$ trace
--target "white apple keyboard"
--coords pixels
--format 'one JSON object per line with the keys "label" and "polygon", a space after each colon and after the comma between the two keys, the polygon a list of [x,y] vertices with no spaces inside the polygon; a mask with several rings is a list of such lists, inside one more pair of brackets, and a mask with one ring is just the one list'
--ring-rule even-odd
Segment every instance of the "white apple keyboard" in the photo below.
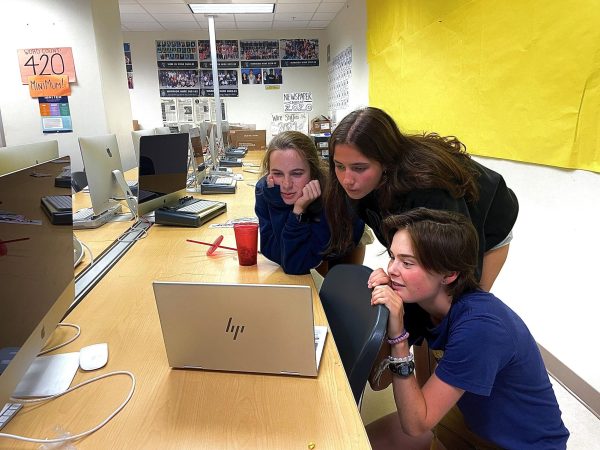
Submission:
{"label": "white apple keyboard", "polygon": [[81,369],[88,371],[95,370],[104,367],[108,360],[108,343],[100,343],[91,345],[81,348],[79,355],[79,364]]}

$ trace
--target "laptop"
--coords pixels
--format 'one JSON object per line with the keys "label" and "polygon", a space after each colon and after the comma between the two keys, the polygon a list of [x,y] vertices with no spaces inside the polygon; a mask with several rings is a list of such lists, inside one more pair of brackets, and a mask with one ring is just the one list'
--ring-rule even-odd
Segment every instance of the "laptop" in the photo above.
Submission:
{"label": "laptop", "polygon": [[316,377],[327,333],[327,326],[314,327],[311,288],[307,286],[291,285],[239,284],[168,282],[154,281],[153,287],[168,360],[171,367],[241,372],[293,375]]}

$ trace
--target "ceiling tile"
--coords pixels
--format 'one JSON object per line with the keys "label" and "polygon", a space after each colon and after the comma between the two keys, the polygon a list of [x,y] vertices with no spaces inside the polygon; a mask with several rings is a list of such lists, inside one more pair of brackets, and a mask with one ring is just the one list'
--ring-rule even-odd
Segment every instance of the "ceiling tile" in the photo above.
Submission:
{"label": "ceiling tile", "polygon": [[163,2],[164,3],[160,3],[152,4],[154,3],[143,4],[146,10],[151,13],[181,13],[186,14],[184,13],[192,14],[187,4],[171,4]]}
{"label": "ceiling tile", "polygon": [[164,28],[159,24],[155,22],[153,23],[129,23],[127,24],[127,28],[131,31],[164,31]]}
{"label": "ceiling tile", "polygon": [[276,13],[283,13],[300,12],[311,13],[315,12],[320,3],[305,3],[301,4],[297,3],[292,4],[278,4],[276,7]]}
{"label": "ceiling tile", "polygon": [[279,21],[275,21],[273,24],[273,29],[296,29],[307,28],[309,21],[289,21],[285,22]]}
{"label": "ceiling tile", "polygon": [[190,14],[153,14],[154,18],[159,22],[163,23],[180,22],[192,22],[196,23],[195,17]]}
{"label": "ceiling tile", "polygon": [[[189,11],[189,7],[187,7],[187,2],[184,0],[138,0],[139,3],[144,5],[151,4],[184,4]],[[203,1],[198,1],[201,2]]]}
{"label": "ceiling tile", "polygon": [[268,30],[272,29],[272,22],[242,22],[237,24],[237,29],[244,30]]}
{"label": "ceiling tile", "polygon": [[273,14],[235,14],[235,21],[239,23],[242,22],[266,22],[264,21],[273,22]]}
{"label": "ceiling tile", "polygon": [[126,13],[145,13],[146,11],[143,7],[136,3],[130,3],[124,4],[121,2],[119,6],[119,10],[121,14]]}
{"label": "ceiling tile", "polygon": [[155,22],[154,18],[149,14],[145,13],[133,13],[131,14],[127,13],[123,13],[125,14],[121,14],[121,22],[123,23],[140,22]]}
{"label": "ceiling tile", "polygon": [[336,13],[344,7],[345,3],[341,2],[333,2],[331,3],[323,3],[317,8],[317,12],[324,13],[328,12],[332,12]]}
{"label": "ceiling tile", "polygon": [[307,21],[311,20],[313,16],[313,13],[276,13],[275,16],[275,21],[296,21],[300,20]]}
{"label": "ceiling tile", "polygon": [[325,29],[330,23],[330,21],[313,20],[309,23],[308,28],[313,29],[317,28],[318,29]]}
{"label": "ceiling tile", "polygon": [[165,29],[170,30],[198,30],[202,29],[199,24],[194,21],[195,22],[190,22],[168,23],[164,23],[162,24]]}
{"label": "ceiling tile", "polygon": [[338,14],[334,13],[318,13],[318,12],[314,14],[313,19],[314,20],[323,20],[331,22],[335,17]]}

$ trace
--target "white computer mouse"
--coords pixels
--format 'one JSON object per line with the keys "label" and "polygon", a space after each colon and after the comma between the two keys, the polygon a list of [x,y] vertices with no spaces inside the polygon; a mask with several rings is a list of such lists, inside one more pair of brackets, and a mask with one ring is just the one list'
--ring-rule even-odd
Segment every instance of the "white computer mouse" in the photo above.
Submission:
{"label": "white computer mouse", "polygon": [[79,362],[81,369],[86,371],[95,370],[105,366],[108,360],[108,343],[100,343],[91,345],[81,348],[79,355]]}

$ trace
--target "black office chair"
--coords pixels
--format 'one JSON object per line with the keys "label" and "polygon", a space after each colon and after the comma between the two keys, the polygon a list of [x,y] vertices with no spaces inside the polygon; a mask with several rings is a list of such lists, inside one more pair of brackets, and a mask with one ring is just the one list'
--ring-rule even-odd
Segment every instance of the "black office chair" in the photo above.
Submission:
{"label": "black office chair", "polygon": [[85,188],[88,184],[86,174],[84,171],[76,171],[71,173],[71,183],[72,187],[75,192],[78,192]]}
{"label": "black office chair", "polygon": [[386,333],[389,311],[384,305],[378,305],[374,307],[370,305],[371,291],[367,286],[367,282],[372,269],[361,265],[338,264],[329,270],[323,281],[319,294],[348,379],[356,402],[359,403],[373,365],[377,356]]}

